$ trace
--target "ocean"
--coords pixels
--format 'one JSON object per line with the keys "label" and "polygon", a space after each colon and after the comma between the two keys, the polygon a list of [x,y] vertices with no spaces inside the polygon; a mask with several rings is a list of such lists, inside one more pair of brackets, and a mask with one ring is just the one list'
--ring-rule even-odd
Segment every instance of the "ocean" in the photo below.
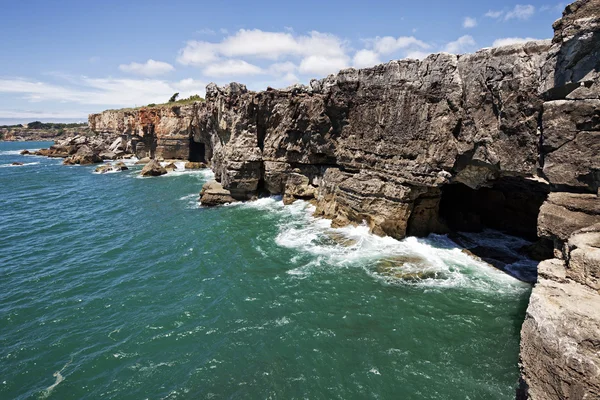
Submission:
{"label": "ocean", "polygon": [[[519,333],[532,287],[462,252],[444,235],[398,240],[371,235],[365,226],[331,229],[329,221],[312,217],[313,206],[301,200],[287,207],[276,197],[216,208],[201,208],[196,199],[203,183],[214,177],[209,170],[179,171],[157,178],[139,178],[139,165],[122,172],[102,175],[93,173],[95,166],[61,166],[61,160],[19,155],[19,149],[48,147],[51,143],[1,143],[0,151],[0,399],[485,399],[514,399],[518,378]],[[521,246],[521,240],[489,231],[471,237],[503,246]],[[15,161],[24,162],[24,166],[10,166]]]}

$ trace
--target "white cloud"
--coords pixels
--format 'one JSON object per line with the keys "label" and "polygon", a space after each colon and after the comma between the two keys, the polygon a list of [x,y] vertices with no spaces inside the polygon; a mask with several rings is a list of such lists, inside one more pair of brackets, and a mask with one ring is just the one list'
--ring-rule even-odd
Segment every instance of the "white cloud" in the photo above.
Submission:
{"label": "white cloud", "polygon": [[23,99],[33,102],[75,103],[82,105],[91,105],[121,107],[165,102],[174,92],[180,92],[181,97],[188,97],[193,94],[204,95],[206,83],[191,79],[187,79],[173,82],[154,79],[125,79],[80,77],[71,79],[78,84],[74,86],[64,86],[19,78],[9,79],[0,79],[0,93],[8,93],[21,95]]}
{"label": "white cloud", "polygon": [[165,62],[157,61],[150,59],[145,63],[141,64],[142,63],[133,62],[129,64],[123,64],[118,67],[122,71],[136,74],[146,76],[155,76],[165,74],[174,70],[174,66]]}
{"label": "white cloud", "polygon": [[496,11],[490,10],[483,16],[490,18],[498,19],[504,15],[504,11]]}
{"label": "white cloud", "polygon": [[297,66],[293,63],[289,61],[285,62],[272,64],[269,68],[270,73],[278,75],[283,74],[292,73],[297,70]]}
{"label": "white cloud", "polygon": [[443,51],[450,53],[455,54],[463,54],[472,50],[476,44],[476,43],[472,36],[468,35],[465,35],[452,42],[447,43]]}
{"label": "white cloud", "polygon": [[353,62],[353,66],[357,68],[370,67],[381,63],[379,56],[376,52],[370,50],[364,49],[359,51],[354,55]]}
{"label": "white cloud", "polygon": [[532,5],[516,5],[511,11],[507,12],[504,18],[505,22],[511,19],[528,20],[535,12],[535,7]]}
{"label": "white cloud", "polygon": [[177,61],[184,65],[197,65],[203,66],[218,61],[219,58],[215,44],[202,41],[188,41],[185,48],[181,49],[178,56]]}
{"label": "white cloud", "polygon": [[203,73],[207,76],[214,77],[237,76],[244,76],[261,74],[265,72],[259,67],[243,60],[235,59],[231,59],[225,61],[209,65],[203,69]]}
{"label": "white cloud", "polygon": [[349,60],[347,56],[339,57],[331,57],[320,55],[312,55],[302,59],[299,68],[299,73],[306,74],[327,75],[332,73],[336,73],[340,70],[349,67]]}
{"label": "white cloud", "polygon": [[463,23],[463,28],[473,28],[477,26],[477,20],[474,18],[469,17],[465,17]]}
{"label": "white cloud", "polygon": [[498,39],[493,42],[492,47],[497,47],[506,46],[514,44],[526,43],[526,42],[538,40],[538,39],[528,37],[524,38],[514,37],[510,37],[512,38],[504,38]]}
{"label": "white cloud", "polygon": [[411,47],[418,47],[424,49],[431,47],[426,43],[417,39],[413,36],[408,37],[404,36],[396,38],[389,36],[385,37],[377,37],[371,40],[372,42],[374,51],[380,54],[389,54],[401,49],[405,49]]}
{"label": "white cloud", "polygon": [[265,59],[276,59],[286,56],[306,57],[313,56],[320,56],[338,58],[346,55],[346,44],[335,35],[313,31],[306,35],[295,35],[290,32],[268,32],[256,29],[252,30],[241,29],[233,35],[226,37],[220,42],[215,43],[203,41],[189,41],[184,48],[180,50],[178,62],[185,65],[207,65],[222,58],[247,57],[253,57]]}
{"label": "white cloud", "polygon": [[421,60],[425,58],[432,53],[428,52],[421,51],[415,50],[417,51],[411,51],[407,53],[405,58],[410,59],[414,59]]}

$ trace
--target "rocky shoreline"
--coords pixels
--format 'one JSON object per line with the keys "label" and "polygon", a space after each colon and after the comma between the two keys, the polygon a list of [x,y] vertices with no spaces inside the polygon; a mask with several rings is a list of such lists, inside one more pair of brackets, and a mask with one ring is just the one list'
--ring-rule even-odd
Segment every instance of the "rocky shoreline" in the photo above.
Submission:
{"label": "rocky shoreline", "polygon": [[[521,334],[521,385],[516,397],[535,399],[600,399],[600,103],[600,0],[579,0],[566,7],[563,17],[554,24],[554,39],[478,51],[469,55],[434,54],[423,60],[401,60],[359,70],[348,69],[307,85],[253,93],[237,82],[223,87],[208,85],[205,102],[162,107],[107,111],[89,116],[89,126],[95,137],[60,141],[40,155],[65,157],[65,163],[82,164],[133,156],[155,160],[178,159],[212,167],[217,180],[202,187],[201,203],[208,206],[247,200],[266,194],[280,194],[288,204],[300,198],[315,203],[317,215],[333,220],[333,227],[366,222],[373,233],[398,238],[459,231],[479,231],[487,226],[535,241],[542,260]],[[152,160],[152,174],[161,174],[165,168]]]}
{"label": "rocky shoreline", "polygon": [[54,125],[61,126],[61,128],[32,128],[25,126],[0,126],[0,141],[28,142],[29,141],[52,141],[63,138],[71,137],[79,135],[86,135],[90,134],[89,127],[86,125],[70,127],[72,125],[78,125],[76,124],[45,124],[48,125]]}

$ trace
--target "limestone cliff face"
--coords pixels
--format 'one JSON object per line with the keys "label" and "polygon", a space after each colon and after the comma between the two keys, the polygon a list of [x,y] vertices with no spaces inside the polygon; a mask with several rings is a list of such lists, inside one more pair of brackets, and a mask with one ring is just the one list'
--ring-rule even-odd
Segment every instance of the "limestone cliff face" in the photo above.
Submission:
{"label": "limestone cliff face", "polygon": [[202,193],[205,204],[251,199],[261,194],[283,194],[285,202],[308,198],[317,205],[316,214],[332,219],[335,226],[366,222],[374,233],[398,238],[453,230],[477,230],[486,226],[553,242],[556,259],[540,264],[540,280],[534,289],[523,330],[521,361],[523,383],[520,396],[536,399],[588,399],[600,397],[600,326],[598,284],[600,278],[597,195],[600,184],[600,0],[579,0],[567,7],[562,18],[556,22],[554,39],[479,51],[470,55],[435,54],[423,60],[402,60],[359,70],[347,69],[321,80],[284,89],[252,92],[236,82],[224,87],[208,85],[205,102],[179,107],[160,107],[106,112],[90,116],[90,127],[96,132],[121,133],[138,156],[208,160],[220,184],[207,184]]}
{"label": "limestone cliff face", "polygon": [[130,141],[130,150],[141,158],[156,154],[167,159],[188,159],[190,137],[193,133],[193,128],[196,124],[199,102],[187,105],[182,105],[151,107],[146,107],[135,109],[111,110],[89,116],[89,126],[92,131],[98,133],[105,133],[115,135],[122,135]]}

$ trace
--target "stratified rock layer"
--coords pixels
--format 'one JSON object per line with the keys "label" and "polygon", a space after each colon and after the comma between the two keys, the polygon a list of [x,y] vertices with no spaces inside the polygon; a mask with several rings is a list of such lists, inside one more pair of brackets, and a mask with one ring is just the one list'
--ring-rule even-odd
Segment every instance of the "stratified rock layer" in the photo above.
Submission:
{"label": "stratified rock layer", "polygon": [[316,203],[316,214],[332,219],[334,227],[366,222],[373,233],[399,238],[455,230],[478,230],[487,226],[553,243],[555,259],[542,263],[522,333],[522,385],[520,396],[535,399],[598,399],[599,342],[598,288],[600,275],[597,232],[600,167],[600,0],[579,0],[567,7],[561,19],[555,23],[554,39],[482,50],[470,55],[433,54],[422,61],[402,60],[359,70],[347,69],[323,79],[285,89],[253,92],[237,82],[220,88],[211,83],[206,90],[206,101],[183,106],[108,111],[90,116],[91,130],[123,137],[125,150],[140,157],[172,158],[209,163],[217,181],[206,185],[201,195],[202,204],[211,205],[251,199],[263,194],[283,194],[286,204],[304,198]]}

